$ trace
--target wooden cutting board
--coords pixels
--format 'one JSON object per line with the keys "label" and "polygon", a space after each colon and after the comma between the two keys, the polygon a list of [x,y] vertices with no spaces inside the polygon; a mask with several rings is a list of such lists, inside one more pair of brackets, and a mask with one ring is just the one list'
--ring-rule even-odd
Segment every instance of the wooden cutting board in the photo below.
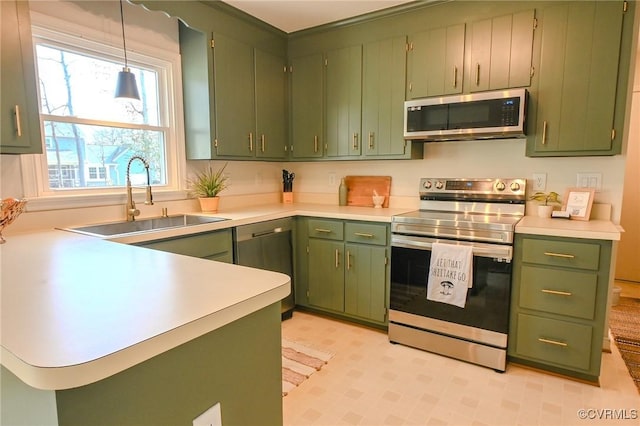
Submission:
{"label": "wooden cutting board", "polygon": [[358,206],[373,207],[373,202],[372,198],[374,189],[380,195],[384,195],[385,199],[382,207],[388,208],[391,183],[391,176],[345,176],[345,182],[348,188],[347,197],[347,206]]}

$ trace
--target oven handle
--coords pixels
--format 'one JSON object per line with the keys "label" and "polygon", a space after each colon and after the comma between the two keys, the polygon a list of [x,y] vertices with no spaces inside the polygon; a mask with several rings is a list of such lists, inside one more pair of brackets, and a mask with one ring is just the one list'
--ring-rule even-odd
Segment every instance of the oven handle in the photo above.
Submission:
{"label": "oven handle", "polygon": [[434,238],[399,235],[392,235],[391,243],[392,247],[399,247],[423,250],[431,250],[432,244],[436,242],[456,245],[471,246],[472,250],[474,256],[484,257],[496,259],[499,261],[511,262],[513,255],[513,246],[462,241],[446,240]]}

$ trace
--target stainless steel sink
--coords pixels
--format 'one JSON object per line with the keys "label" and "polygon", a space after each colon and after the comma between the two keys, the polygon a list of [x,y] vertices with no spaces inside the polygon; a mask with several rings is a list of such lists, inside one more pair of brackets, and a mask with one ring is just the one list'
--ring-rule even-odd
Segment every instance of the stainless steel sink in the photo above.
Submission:
{"label": "stainless steel sink", "polygon": [[118,235],[125,235],[148,232],[171,228],[185,227],[216,222],[226,220],[225,218],[194,215],[176,215],[174,216],[160,217],[128,221],[116,222],[85,226],[68,228],[62,228],[65,230],[95,236],[106,237],[110,237]]}

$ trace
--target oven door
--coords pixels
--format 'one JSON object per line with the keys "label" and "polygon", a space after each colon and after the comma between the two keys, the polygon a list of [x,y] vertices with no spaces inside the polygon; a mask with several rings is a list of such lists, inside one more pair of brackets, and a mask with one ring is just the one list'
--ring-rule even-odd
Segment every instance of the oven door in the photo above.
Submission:
{"label": "oven door", "polygon": [[[512,266],[512,246],[399,235],[392,235],[390,309],[389,321],[503,348],[506,348],[508,328]],[[436,242],[473,246],[473,283],[467,294],[466,304],[464,308],[427,299],[427,285],[432,243]]]}

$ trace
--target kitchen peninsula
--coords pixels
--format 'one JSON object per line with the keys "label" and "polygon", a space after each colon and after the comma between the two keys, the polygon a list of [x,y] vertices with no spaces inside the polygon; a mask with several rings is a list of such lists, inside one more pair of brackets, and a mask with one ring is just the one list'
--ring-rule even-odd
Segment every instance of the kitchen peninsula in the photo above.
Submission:
{"label": "kitchen peninsula", "polygon": [[2,268],[2,424],[92,425],[191,424],[192,420],[219,401],[224,424],[282,424],[280,361],[280,300],[290,292],[290,279],[286,275],[156,251],[62,231],[44,231],[13,236],[0,250]]}

